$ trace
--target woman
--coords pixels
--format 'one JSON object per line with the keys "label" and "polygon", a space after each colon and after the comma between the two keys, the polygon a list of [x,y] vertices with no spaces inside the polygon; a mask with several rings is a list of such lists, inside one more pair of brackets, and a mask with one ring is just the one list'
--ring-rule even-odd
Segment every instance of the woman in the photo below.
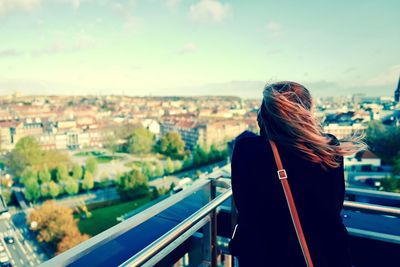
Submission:
{"label": "woman", "polygon": [[234,200],[238,210],[238,226],[230,245],[231,253],[238,257],[240,267],[253,266],[306,266],[305,261],[292,222],[280,181],[276,175],[277,168],[268,139],[276,142],[288,179],[314,266],[351,266],[348,251],[348,235],[340,214],[343,204],[345,190],[343,166],[343,155],[352,154],[364,148],[364,144],[358,139],[340,143],[333,135],[323,134],[320,126],[312,112],[312,99],[307,89],[298,83],[290,82],[280,82],[268,86],[264,89],[262,102],[258,116],[258,122],[260,129],[260,136],[247,132],[237,138],[232,157],[232,184]]}

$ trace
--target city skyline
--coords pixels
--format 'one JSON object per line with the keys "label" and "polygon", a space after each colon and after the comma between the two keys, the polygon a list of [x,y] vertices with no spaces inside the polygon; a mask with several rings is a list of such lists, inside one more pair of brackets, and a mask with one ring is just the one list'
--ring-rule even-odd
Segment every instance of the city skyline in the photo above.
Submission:
{"label": "city skyline", "polygon": [[384,95],[393,96],[400,72],[400,61],[396,44],[400,42],[396,18],[400,3],[387,0],[384,5],[371,1],[359,3],[350,3],[343,1],[322,4],[316,1],[304,3],[288,1],[284,3],[267,3],[255,0],[251,6],[239,1],[198,0],[194,1],[166,0],[120,1],[64,0],[0,0],[0,31],[2,38],[0,45],[0,96],[19,91],[25,94],[52,95],[120,94],[141,96],[180,95],[184,96],[203,95],[232,95],[249,98],[260,97],[264,83],[280,80],[293,80],[303,83],[315,96],[342,95],[361,93],[373,96]]}

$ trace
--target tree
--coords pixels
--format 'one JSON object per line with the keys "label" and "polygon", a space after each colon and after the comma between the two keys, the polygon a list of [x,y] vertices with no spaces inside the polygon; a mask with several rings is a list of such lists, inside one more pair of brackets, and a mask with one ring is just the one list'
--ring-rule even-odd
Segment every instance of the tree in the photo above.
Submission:
{"label": "tree", "polygon": [[400,175],[400,155],[394,159],[393,168],[393,174],[396,175]]}
{"label": "tree", "polygon": [[165,163],[165,170],[167,174],[170,174],[174,172],[174,165],[171,159],[171,158],[168,157]]}
{"label": "tree", "polygon": [[154,176],[154,168],[153,164],[149,161],[145,161],[143,165],[143,172],[148,178],[149,176],[149,178]]}
{"label": "tree", "polygon": [[193,152],[193,165],[197,167],[206,164],[208,161],[208,155],[206,151],[201,147],[197,145]]}
{"label": "tree", "polygon": [[56,179],[58,182],[65,181],[69,178],[68,171],[67,172],[67,167],[65,165],[61,165],[57,167],[56,172]]}
{"label": "tree", "polygon": [[182,162],[178,160],[176,162],[175,160],[174,169],[176,171],[180,171],[182,168]]}
{"label": "tree", "polygon": [[154,139],[154,134],[153,134],[148,130],[144,128],[136,128],[129,137],[128,140],[128,152],[132,154],[142,154],[151,152],[151,151],[153,147],[155,138]]}
{"label": "tree", "polygon": [[49,193],[52,198],[56,198],[60,193],[60,186],[53,181],[52,180],[49,184]]}
{"label": "tree", "polygon": [[106,174],[103,174],[100,178],[99,184],[98,182],[99,187],[104,188],[108,187],[111,183],[110,179],[109,178]]}
{"label": "tree", "polygon": [[400,179],[399,179],[392,177],[388,177],[390,178],[385,178],[381,180],[381,190],[391,192],[400,193]]}
{"label": "tree", "polygon": [[38,174],[40,182],[43,183],[47,183],[51,181],[51,175],[49,170],[47,166],[47,164],[45,164],[43,168],[43,169],[40,170]]}
{"label": "tree", "polygon": [[147,177],[143,173],[136,169],[132,169],[131,171],[123,174],[119,179],[117,186],[117,190],[120,195],[122,199],[133,199],[146,196],[149,194],[149,190],[147,182]]}
{"label": "tree", "polygon": [[111,151],[113,155],[118,151],[117,137],[116,136],[114,133],[109,133],[106,137],[106,139],[104,143],[104,147]]}
{"label": "tree", "polygon": [[12,191],[9,189],[3,189],[2,191],[2,195],[4,200],[6,203],[6,204],[10,204],[12,197]]}
{"label": "tree", "polygon": [[73,247],[90,238],[89,235],[80,233],[77,227],[73,227],[61,240],[58,244],[56,254],[59,254]]}
{"label": "tree", "polygon": [[157,161],[155,168],[155,173],[154,173],[156,177],[161,176],[165,175],[164,174],[164,168],[161,162]]}
{"label": "tree", "polygon": [[74,195],[78,193],[79,191],[79,181],[78,181],[74,179],[70,178],[65,183],[65,191],[70,195]]}
{"label": "tree", "polygon": [[26,167],[30,167],[37,168],[39,163],[43,160],[43,152],[39,144],[35,138],[30,136],[28,136],[20,139],[17,143],[15,147],[12,151],[7,158],[7,164],[12,171],[16,176],[20,176]]}
{"label": "tree", "polygon": [[37,182],[38,180],[38,178],[37,171],[32,169],[31,167],[26,167],[21,175],[21,182],[25,185],[26,182],[28,181],[32,182],[33,181]]}
{"label": "tree", "polygon": [[85,164],[86,171],[90,172],[91,174],[95,174],[97,170],[98,164],[97,165],[97,160],[94,158],[92,157],[86,160],[86,166]]}
{"label": "tree", "polygon": [[84,178],[82,182],[82,187],[83,189],[88,191],[89,190],[93,188],[94,186],[94,181],[92,173],[88,171],[86,171],[84,177]]}
{"label": "tree", "polygon": [[168,132],[163,136],[159,142],[158,147],[159,152],[173,158],[182,158],[184,154],[184,151],[185,143],[182,139],[180,134],[177,132]]}
{"label": "tree", "polygon": [[372,121],[369,126],[366,132],[366,141],[371,151],[375,153],[379,157],[387,163],[393,164],[395,159],[400,155],[400,127],[392,126],[385,126],[380,122],[376,121]]}
{"label": "tree", "polygon": [[72,239],[76,238],[77,240],[81,241],[88,238],[85,234],[83,238],[77,235],[78,230],[76,221],[73,217],[73,210],[67,207],[59,206],[53,201],[46,201],[43,205],[35,208],[33,212],[29,215],[28,220],[29,225],[37,225],[33,230],[39,233],[37,235],[38,242],[45,242],[53,248],[62,250],[68,247],[75,241],[65,240],[59,249],[58,245],[68,236]]}
{"label": "tree", "polygon": [[45,182],[47,183],[42,183],[40,186],[40,193],[43,198],[45,198],[49,196],[50,196],[49,183]]}
{"label": "tree", "polygon": [[82,167],[80,165],[76,164],[74,166],[73,164],[72,171],[72,178],[74,178],[76,180],[80,180],[82,177]]}
{"label": "tree", "polygon": [[24,184],[25,186],[25,194],[24,192],[25,198],[29,201],[31,201],[36,202],[40,197],[40,187],[37,181],[37,179],[27,179]]}

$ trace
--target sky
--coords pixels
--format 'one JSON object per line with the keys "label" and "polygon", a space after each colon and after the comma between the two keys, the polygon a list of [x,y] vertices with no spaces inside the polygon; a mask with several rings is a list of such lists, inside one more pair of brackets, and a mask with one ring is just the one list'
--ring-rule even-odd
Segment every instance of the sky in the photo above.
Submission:
{"label": "sky", "polygon": [[58,94],[62,95],[117,94],[146,96],[153,95],[237,95],[243,97],[257,97],[261,95],[264,84],[282,80],[290,80],[302,83],[315,95],[322,96],[361,93],[368,95],[392,95],[400,76],[400,21],[398,17],[400,1],[394,0],[379,1],[369,0],[305,1],[231,0],[123,0],[0,0],[0,96],[18,91],[27,94]]}

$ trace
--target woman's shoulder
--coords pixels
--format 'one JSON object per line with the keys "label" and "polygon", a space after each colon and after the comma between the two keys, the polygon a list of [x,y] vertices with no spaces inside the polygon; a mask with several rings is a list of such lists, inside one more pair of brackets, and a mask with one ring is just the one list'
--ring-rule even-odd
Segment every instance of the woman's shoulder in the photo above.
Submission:
{"label": "woman's shoulder", "polygon": [[246,130],[238,136],[236,137],[235,141],[234,148],[239,148],[239,147],[243,149],[249,147],[256,145],[258,145],[262,142],[265,141],[263,137],[254,133],[255,132],[248,131]]}

